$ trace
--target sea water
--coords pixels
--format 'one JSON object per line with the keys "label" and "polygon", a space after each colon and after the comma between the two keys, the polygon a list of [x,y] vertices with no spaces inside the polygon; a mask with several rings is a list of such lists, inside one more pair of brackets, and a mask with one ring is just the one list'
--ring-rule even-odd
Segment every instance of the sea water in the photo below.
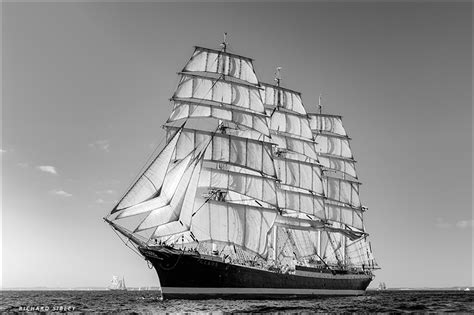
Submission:
{"label": "sea water", "polygon": [[1,291],[0,312],[136,312],[142,313],[185,312],[289,312],[293,313],[308,312],[418,312],[457,312],[474,313],[473,299],[474,292],[458,291],[412,291],[386,290],[384,291],[368,291],[364,296],[342,297],[325,297],[310,299],[244,300],[225,300],[221,299],[199,300],[161,300],[158,291],[17,291]]}

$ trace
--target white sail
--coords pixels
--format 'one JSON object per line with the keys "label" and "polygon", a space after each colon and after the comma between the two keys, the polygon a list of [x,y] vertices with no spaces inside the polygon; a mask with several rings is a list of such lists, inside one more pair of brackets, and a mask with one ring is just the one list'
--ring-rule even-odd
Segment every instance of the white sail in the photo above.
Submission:
{"label": "white sail", "polygon": [[250,251],[263,256],[266,254],[266,247],[268,234],[275,221],[277,214],[275,210],[261,207],[257,207],[210,200],[194,214],[191,230],[199,241],[215,241],[227,244],[233,244]]}
{"label": "white sail", "polygon": [[232,77],[254,85],[258,85],[258,81],[252,64],[252,59],[225,52],[200,47],[196,47],[194,54],[184,68],[184,71],[197,72],[206,72],[220,74]]}
{"label": "white sail", "polygon": [[112,212],[113,213],[125,208],[135,205],[152,197],[158,193],[161,188],[172,155],[175,150],[176,145],[182,130],[179,130],[160,153],[153,161],[125,195]]}
{"label": "white sail", "polygon": [[312,130],[319,133],[324,132],[332,133],[338,135],[342,136],[346,136],[347,134],[344,128],[342,123],[342,119],[340,116],[324,114],[309,114],[310,126]]}
{"label": "white sail", "polygon": [[355,162],[353,159],[336,157],[337,156],[330,156],[321,154],[319,157],[319,161],[321,165],[329,169],[345,173],[353,177],[353,178],[357,178],[357,176],[355,168]]}
{"label": "white sail", "polygon": [[203,170],[200,179],[199,186],[202,187],[216,188],[228,191],[233,191],[267,203],[276,207],[277,205],[276,190],[275,179],[271,178],[266,178],[261,176],[248,174],[226,170],[214,169],[207,168]]}
{"label": "white sail", "polygon": [[[248,168],[262,173],[271,176],[275,177],[275,171],[271,155],[271,143],[225,134],[220,134],[204,131],[192,129],[183,129],[182,133],[178,141],[174,156],[175,159],[181,159],[197,148],[198,151],[205,150],[204,159],[210,161],[226,163]],[[168,135],[171,136],[176,128],[168,127]]]}
{"label": "white sail", "polygon": [[206,104],[195,102],[185,102],[175,101],[175,106],[167,122],[172,122],[189,118],[195,118],[210,117],[223,120],[234,123],[238,125],[250,128],[259,132],[269,137],[269,130],[266,121],[266,116],[232,108],[227,107],[223,105],[210,104]]}
{"label": "white sail", "polygon": [[315,136],[316,148],[318,153],[325,154],[329,154],[341,157],[348,158],[353,158],[349,143],[349,139],[347,137],[333,136],[322,134],[318,134]]}
{"label": "white sail", "polygon": [[274,131],[272,131],[271,141],[276,144],[279,148],[281,150],[287,151],[291,153],[297,153],[310,158],[316,161],[318,160],[318,156],[316,152],[316,148],[314,142],[309,140],[299,139],[286,135],[284,135]]}
{"label": "white sail", "polygon": [[186,158],[180,161],[171,167],[165,177],[162,188],[158,196],[140,203],[121,210],[118,215],[116,219],[125,218],[131,216],[136,215],[154,210],[162,207],[169,204],[177,189],[181,179],[183,176],[191,160],[191,155],[188,155]]}
{"label": "white sail", "polygon": [[283,112],[270,109],[267,109],[268,116],[270,116],[269,121],[269,128],[272,130],[291,134],[300,137],[312,140],[313,136],[309,124],[307,117]]}
{"label": "white sail", "polygon": [[182,226],[187,229],[190,229],[193,214],[195,210],[196,205],[196,201],[198,190],[200,177],[202,176],[202,164],[203,164],[202,160],[199,160],[196,165],[191,179],[187,189],[185,198],[182,205],[181,210],[179,217],[179,221]]}
{"label": "white sail", "polygon": [[347,204],[357,208],[361,207],[361,203],[359,197],[359,190],[360,182],[354,181],[339,178],[329,177],[325,177],[324,181],[326,194],[327,198]]}
{"label": "white sail", "polygon": [[320,233],[317,231],[292,230],[291,230],[289,231],[293,239],[300,257],[306,257],[320,254],[318,253],[318,240]]}
{"label": "white sail", "polygon": [[274,160],[278,179],[280,179],[283,184],[297,187],[311,191],[317,194],[324,194],[322,180],[321,170],[319,166],[315,164],[307,162],[285,159],[275,157]]}
{"label": "white sail", "polygon": [[362,217],[363,213],[362,209],[358,209],[341,205],[326,203],[327,219],[332,221],[339,222],[344,224],[355,228],[359,230],[364,230],[363,221]]}
{"label": "white sail", "polygon": [[157,227],[179,219],[182,212],[186,212],[185,216],[189,222],[190,214],[189,208],[193,206],[196,193],[197,181],[196,177],[199,178],[201,161],[194,161],[186,170],[179,182],[174,195],[169,204],[150,212],[147,216],[139,225],[135,231],[139,231]]}
{"label": "white sail", "polygon": [[264,83],[261,85],[265,88],[261,91],[262,99],[265,105],[273,107],[277,107],[280,106],[290,111],[300,114],[307,115],[303,105],[300,93],[295,91],[280,87]]}
{"label": "white sail", "polygon": [[340,266],[343,265],[343,254],[344,248],[343,241],[344,237],[342,234],[338,233],[328,233],[328,244],[326,248],[325,258],[327,262],[331,264],[336,265],[336,264]]}
{"label": "white sail", "polygon": [[370,243],[368,242],[366,236],[353,241],[349,241],[346,247],[347,256],[351,265],[356,266],[361,266],[364,268],[370,268],[376,267],[376,263],[371,249]]}
{"label": "white sail", "polygon": [[[202,168],[202,160],[196,160],[192,166],[192,176],[186,188],[186,192],[175,199],[179,202],[173,204],[173,207],[165,208],[161,213],[157,213],[154,217],[148,218],[148,224],[155,228],[151,238],[155,239],[179,235],[190,231],[192,218],[196,205],[199,205],[198,186]],[[163,221],[162,215],[165,219]]]}
{"label": "white sail", "polygon": [[197,75],[183,74],[180,81],[177,89],[173,97],[176,100],[188,100],[190,99],[211,101],[227,105],[231,105],[251,111],[263,114],[265,113],[263,104],[260,97],[258,88],[244,85],[238,83],[220,80]]}
{"label": "white sail", "polygon": [[142,222],[138,226],[135,231],[147,230],[145,229],[155,228],[158,226],[177,220],[179,216],[181,209],[182,204],[184,200],[189,183],[195,167],[188,167],[185,172],[178,185],[175,193],[169,203],[166,205],[157,209],[152,210]]}
{"label": "white sail", "polygon": [[283,188],[289,188],[281,185],[277,192],[278,200],[278,204],[279,208],[294,211],[311,215],[321,219],[325,219],[326,217],[324,203],[324,198],[320,196],[309,193],[298,191],[292,191]]}

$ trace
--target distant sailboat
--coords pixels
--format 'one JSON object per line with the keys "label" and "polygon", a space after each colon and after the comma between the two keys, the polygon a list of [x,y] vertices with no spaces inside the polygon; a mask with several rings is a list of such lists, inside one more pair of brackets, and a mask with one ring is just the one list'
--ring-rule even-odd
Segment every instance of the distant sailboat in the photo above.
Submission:
{"label": "distant sailboat", "polygon": [[386,286],[385,282],[380,282],[378,288],[379,292],[381,290],[386,290]]}
{"label": "distant sailboat", "polygon": [[127,289],[125,283],[124,277],[121,278],[123,279],[119,279],[118,276],[113,276],[112,281],[111,279],[111,284],[108,288],[109,290],[114,291],[126,291]]}

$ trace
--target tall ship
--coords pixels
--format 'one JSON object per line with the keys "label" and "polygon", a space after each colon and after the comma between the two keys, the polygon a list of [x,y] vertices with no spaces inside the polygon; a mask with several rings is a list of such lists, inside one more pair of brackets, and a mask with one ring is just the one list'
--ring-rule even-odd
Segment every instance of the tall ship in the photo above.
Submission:
{"label": "tall ship", "polygon": [[111,282],[111,283],[108,288],[108,290],[113,291],[126,291],[127,289],[125,283],[124,277],[123,276],[120,280],[118,276],[113,276]]}
{"label": "tall ship", "polygon": [[367,210],[359,199],[360,182],[357,175],[349,137],[343,126],[341,116],[323,112],[321,97],[313,113],[307,113],[300,92],[283,86],[279,67],[273,83],[263,83],[256,75],[253,59],[229,52],[226,38],[218,49],[196,47],[191,57],[179,73],[179,84],[170,100],[172,111],[164,126],[166,137],[118,203],[104,219],[117,233],[129,247],[145,259],[157,272],[164,298],[204,298],[208,297],[237,298],[284,298],[329,295],[362,295],[374,277],[373,270],[378,268],[373,256],[363,218]]}
{"label": "tall ship", "polygon": [[382,291],[382,290],[386,290],[387,288],[385,282],[379,282],[379,284],[377,290]]}

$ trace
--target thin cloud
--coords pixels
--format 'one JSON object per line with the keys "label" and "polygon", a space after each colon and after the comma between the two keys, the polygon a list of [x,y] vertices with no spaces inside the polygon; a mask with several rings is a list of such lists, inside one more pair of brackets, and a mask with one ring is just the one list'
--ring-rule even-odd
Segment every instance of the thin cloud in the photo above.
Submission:
{"label": "thin cloud", "polygon": [[47,165],[43,166],[37,166],[37,169],[41,171],[55,175],[57,175],[58,174],[55,167],[54,166],[50,166]]}
{"label": "thin cloud", "polygon": [[28,168],[29,166],[29,164],[27,163],[17,163],[18,166],[22,168]]}
{"label": "thin cloud", "polygon": [[56,195],[62,197],[70,197],[73,195],[69,193],[64,191],[65,190],[52,190],[51,189],[50,194]]}
{"label": "thin cloud", "polygon": [[109,152],[110,150],[110,145],[109,140],[98,140],[92,143],[89,143],[89,147],[105,151],[105,152]]}
{"label": "thin cloud", "polygon": [[472,228],[474,227],[474,220],[461,220],[456,223],[456,227],[463,229],[467,229]]}
{"label": "thin cloud", "polygon": [[438,228],[443,229],[447,229],[451,227],[453,225],[450,223],[445,221],[444,218],[438,217],[435,224]]}
{"label": "thin cloud", "polygon": [[102,194],[111,195],[116,194],[116,191],[111,189],[106,189],[108,190],[104,190],[96,191],[97,194],[101,194],[102,196]]}
{"label": "thin cloud", "polygon": [[0,147],[0,154],[6,153],[7,151],[8,150],[1,149]]}
{"label": "thin cloud", "polygon": [[102,198],[98,198],[96,201],[95,199],[95,203],[100,204],[116,204],[118,202],[117,199],[109,200],[105,200]]}

